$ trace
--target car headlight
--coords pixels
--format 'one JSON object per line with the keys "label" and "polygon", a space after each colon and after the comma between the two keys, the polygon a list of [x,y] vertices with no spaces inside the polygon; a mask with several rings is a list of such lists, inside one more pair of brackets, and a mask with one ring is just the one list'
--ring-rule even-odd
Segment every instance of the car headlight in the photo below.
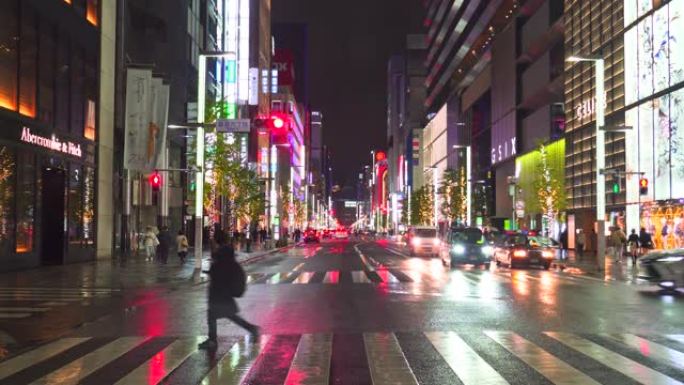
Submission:
{"label": "car headlight", "polygon": [[490,246],[486,245],[488,246],[483,246],[482,249],[481,248],[483,254],[489,256],[493,255],[494,250],[492,246]]}
{"label": "car headlight", "polygon": [[554,258],[554,253],[551,251],[543,251],[542,253],[542,257],[547,259]]}
{"label": "car headlight", "polygon": [[465,253],[465,247],[462,245],[455,245],[453,248],[453,252],[458,255],[461,255]]}
{"label": "car headlight", "polygon": [[684,260],[684,256],[667,256],[669,257],[665,257],[657,259],[658,262],[679,262]]}

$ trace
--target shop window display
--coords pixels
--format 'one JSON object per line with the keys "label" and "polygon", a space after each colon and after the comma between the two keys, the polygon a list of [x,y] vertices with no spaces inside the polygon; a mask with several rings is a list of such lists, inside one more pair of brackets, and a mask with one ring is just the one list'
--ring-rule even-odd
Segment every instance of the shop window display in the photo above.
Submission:
{"label": "shop window display", "polygon": [[0,145],[0,255],[8,255],[12,252],[14,244],[14,229],[15,225],[14,220],[15,194],[14,188],[16,167],[15,166],[14,151],[7,147]]}
{"label": "shop window display", "polygon": [[32,252],[34,248],[34,239],[35,227],[34,222],[36,195],[36,191],[35,156],[31,153],[22,153],[18,155],[18,162],[17,205],[16,247],[15,250],[18,253],[25,253]]}
{"label": "shop window display", "polygon": [[68,204],[67,208],[68,224],[68,239],[70,245],[80,244],[82,240],[83,230],[83,218],[84,214],[83,207],[83,191],[82,187],[83,181],[83,172],[81,166],[71,165],[68,180],[68,195],[67,200]]}

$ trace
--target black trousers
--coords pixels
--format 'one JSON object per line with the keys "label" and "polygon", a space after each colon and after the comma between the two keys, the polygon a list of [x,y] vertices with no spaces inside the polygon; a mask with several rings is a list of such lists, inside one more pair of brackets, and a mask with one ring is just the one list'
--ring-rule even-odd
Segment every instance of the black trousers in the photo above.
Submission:
{"label": "black trousers", "polygon": [[252,333],[256,329],[255,325],[250,323],[237,314],[237,312],[232,306],[220,305],[212,305],[211,302],[208,311],[207,319],[208,325],[208,336],[210,340],[217,340],[217,320],[221,318],[225,318],[230,320],[239,326]]}

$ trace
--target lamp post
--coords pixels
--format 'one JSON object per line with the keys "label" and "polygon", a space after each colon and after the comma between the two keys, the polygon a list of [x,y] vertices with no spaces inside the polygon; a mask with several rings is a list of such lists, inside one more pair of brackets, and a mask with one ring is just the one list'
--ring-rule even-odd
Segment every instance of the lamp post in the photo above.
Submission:
{"label": "lamp post", "polygon": [[471,145],[453,145],[452,148],[454,149],[465,148],[466,152],[466,225],[471,227],[472,223],[472,207],[471,209],[472,201],[472,192],[471,169],[472,165],[471,162]]}
{"label": "lamp post", "polygon": [[565,59],[569,62],[593,62],[595,70],[595,124],[596,146],[596,214],[598,231],[597,238],[597,263],[599,269],[603,269],[603,263],[605,256],[605,218],[606,214],[605,189],[605,176],[604,172],[605,164],[605,133],[603,129],[605,124],[604,89],[604,58],[597,56],[580,56],[574,55]]}
{"label": "lamp post", "polygon": [[198,171],[195,176],[196,180],[195,213],[195,270],[201,270],[203,250],[202,237],[203,223],[203,197],[204,177],[205,173],[204,166],[204,154],[205,138],[204,125],[206,102],[206,61],[208,57],[217,58],[235,57],[235,53],[227,52],[214,52],[210,53],[200,53],[199,57],[198,74],[197,113],[197,145],[196,166]]}

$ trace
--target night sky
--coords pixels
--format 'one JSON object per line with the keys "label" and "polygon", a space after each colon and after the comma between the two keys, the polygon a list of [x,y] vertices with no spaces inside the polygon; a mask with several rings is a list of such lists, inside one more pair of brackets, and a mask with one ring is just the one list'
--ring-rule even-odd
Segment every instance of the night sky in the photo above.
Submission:
{"label": "night sky", "polygon": [[335,183],[352,184],[361,166],[369,163],[371,149],[386,149],[386,78],[387,60],[393,53],[400,53],[405,46],[406,33],[420,33],[424,11],[420,0],[272,0],[272,22],[308,23],[309,45],[309,90],[312,109],[322,111],[324,115],[323,133],[324,141],[332,150]]}

